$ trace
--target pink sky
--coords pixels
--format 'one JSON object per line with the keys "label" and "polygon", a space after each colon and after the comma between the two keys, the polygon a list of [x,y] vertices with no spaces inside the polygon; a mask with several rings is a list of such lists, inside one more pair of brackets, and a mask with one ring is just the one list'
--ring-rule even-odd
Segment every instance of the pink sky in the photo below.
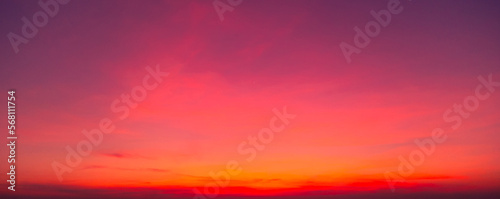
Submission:
{"label": "pink sky", "polygon": [[[109,188],[132,187],[140,193],[142,188],[168,190],[192,197],[191,188],[204,186],[212,180],[208,172],[224,170],[228,161],[235,160],[241,164],[242,173],[234,176],[226,189],[221,189],[221,194],[270,194],[295,193],[299,195],[316,191],[352,191],[389,190],[383,173],[387,171],[397,173],[400,155],[406,157],[418,147],[413,140],[430,138],[433,128],[443,128],[449,137],[444,143],[436,145],[436,149],[399,187],[403,190],[455,191],[459,190],[488,191],[500,188],[500,133],[500,87],[493,92],[483,88],[482,93],[491,93],[455,131],[450,128],[455,123],[443,121],[443,113],[476,92],[476,87],[481,84],[477,77],[492,75],[493,81],[500,82],[499,3],[487,1],[400,1],[404,11],[392,17],[391,23],[381,31],[361,53],[352,55],[352,63],[348,64],[338,45],[342,42],[353,44],[354,28],[373,20],[369,10],[386,9],[388,1],[244,1],[220,21],[211,1],[74,1],[61,6],[58,14],[15,54],[7,38],[0,43],[1,83],[3,90],[16,89],[18,108],[18,139],[17,177],[20,192],[35,193],[35,186]],[[60,183],[51,165],[55,161],[65,163],[66,146],[74,147],[86,138],[80,131],[97,128],[102,118],[110,118],[116,127],[72,172],[63,175],[64,180]],[[169,75],[123,120],[109,108],[113,101],[142,83],[148,67],[158,66]],[[296,115],[251,162],[238,152],[238,145],[268,126],[275,108],[281,111],[285,105],[290,114]],[[7,1],[0,3],[1,29],[5,36],[10,32],[21,33],[22,16],[31,16],[40,9],[36,1]],[[37,191],[48,196],[61,194],[56,190],[49,188]],[[7,170],[7,161],[0,161],[0,167]],[[0,155],[8,156],[4,145]],[[67,188],[77,193],[79,188]]]}

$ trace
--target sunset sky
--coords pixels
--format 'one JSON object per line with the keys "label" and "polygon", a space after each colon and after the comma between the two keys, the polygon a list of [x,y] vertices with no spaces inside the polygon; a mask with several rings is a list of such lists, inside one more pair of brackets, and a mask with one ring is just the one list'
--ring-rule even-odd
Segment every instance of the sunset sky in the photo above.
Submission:
{"label": "sunset sky", "polygon": [[[480,195],[500,190],[500,83],[485,86],[484,81],[500,82],[500,2],[485,0],[434,1],[426,0],[400,1],[401,13],[391,15],[391,20],[360,52],[352,54],[349,64],[339,45],[344,42],[355,46],[355,26],[365,31],[365,24],[376,19],[369,12],[387,9],[389,0],[357,0],[341,1],[313,0],[246,0],[233,7],[225,0],[216,0],[232,7],[220,19],[212,0],[164,1],[73,0],[66,4],[58,4],[58,11],[27,43],[19,44],[17,54],[7,36],[11,32],[22,36],[23,16],[32,21],[33,15],[42,9],[35,0],[0,1],[0,72],[0,84],[6,98],[8,89],[16,89],[17,127],[16,192],[7,190],[6,174],[0,192],[2,198],[42,197],[81,198],[113,197],[122,198],[194,198],[196,189],[202,191],[215,180],[209,174],[225,170],[228,162],[238,162],[242,172],[231,176],[227,187],[220,187],[217,197],[225,198],[249,196],[274,197],[286,195],[315,197],[371,194],[393,196],[424,193],[437,194],[462,192]],[[111,133],[104,133],[102,142],[93,147],[90,154],[58,179],[53,162],[66,165],[67,147],[76,149],[79,142],[89,140],[81,131],[99,128],[102,118],[109,118],[115,128]],[[401,157],[408,160],[411,153],[423,153],[425,159],[392,191],[386,179],[387,172],[400,176]],[[155,84],[128,114],[112,109],[113,105],[125,107],[121,97],[144,85],[147,75],[149,84]],[[274,117],[283,128],[258,150],[250,144],[249,137],[257,137],[262,128],[269,128]],[[434,144],[434,150],[427,156],[414,141],[432,140],[435,128],[444,129],[446,141]],[[477,101],[477,107],[465,117],[455,111],[454,106],[470,107],[470,95],[477,99],[478,93],[489,97]],[[0,169],[8,173],[8,147],[4,144],[0,149]],[[296,115],[285,124],[275,111]],[[151,69],[167,73],[160,82],[151,75]],[[0,113],[6,122],[7,107],[0,107]],[[8,144],[6,127],[2,139]]]}

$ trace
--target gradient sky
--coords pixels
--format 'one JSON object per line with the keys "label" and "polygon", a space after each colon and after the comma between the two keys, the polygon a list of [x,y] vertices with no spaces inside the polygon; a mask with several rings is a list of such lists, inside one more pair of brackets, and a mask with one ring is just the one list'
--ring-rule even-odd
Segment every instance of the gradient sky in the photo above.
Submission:
{"label": "gradient sky", "polygon": [[[224,14],[225,20],[221,22],[210,0],[180,1],[73,1],[60,7],[59,13],[48,22],[28,44],[22,44],[16,55],[6,36],[10,31],[20,35],[23,16],[30,17],[40,9],[36,1],[11,1],[0,1],[0,28],[3,38],[0,43],[0,90],[17,89],[18,156],[17,161],[18,194],[62,195],[70,193],[81,194],[82,187],[111,190],[128,187],[140,194],[143,188],[155,196],[170,193],[190,196],[192,187],[202,187],[211,180],[208,172],[224,170],[227,161],[234,160],[241,162],[243,172],[231,179],[230,187],[221,190],[221,194],[258,194],[294,193],[298,195],[357,191],[389,190],[383,174],[387,171],[397,172],[400,155],[406,156],[418,147],[412,141],[430,137],[433,128],[442,127],[448,134],[448,141],[436,146],[436,151],[398,187],[409,192],[424,190],[443,192],[463,190],[486,192],[500,188],[500,87],[486,100],[453,132],[443,118],[444,112],[474,93],[479,82],[477,77],[492,74],[493,80],[500,81],[500,4],[495,1],[401,1],[404,10],[393,18],[360,54],[354,54],[352,63],[347,63],[339,47],[342,41],[353,45],[354,28],[373,20],[369,10],[386,9],[388,0],[325,1],[246,0],[232,11]],[[59,182],[51,166],[52,161],[64,162],[67,144],[74,148],[79,141],[86,139],[81,130],[97,128],[100,119],[113,118],[117,130],[104,136],[103,142],[70,173],[64,175],[64,182]],[[119,115],[110,111],[110,104],[122,94],[141,84],[146,66],[157,66],[171,74],[136,107],[125,120],[117,120]],[[236,150],[239,144],[265,127],[273,116],[273,107],[281,110],[284,106],[297,117],[249,162]],[[3,158],[0,167],[7,172],[8,164]],[[3,145],[0,156],[6,157],[8,152]],[[6,183],[0,194],[9,194]],[[6,108],[0,108],[0,113],[6,116]]]}

